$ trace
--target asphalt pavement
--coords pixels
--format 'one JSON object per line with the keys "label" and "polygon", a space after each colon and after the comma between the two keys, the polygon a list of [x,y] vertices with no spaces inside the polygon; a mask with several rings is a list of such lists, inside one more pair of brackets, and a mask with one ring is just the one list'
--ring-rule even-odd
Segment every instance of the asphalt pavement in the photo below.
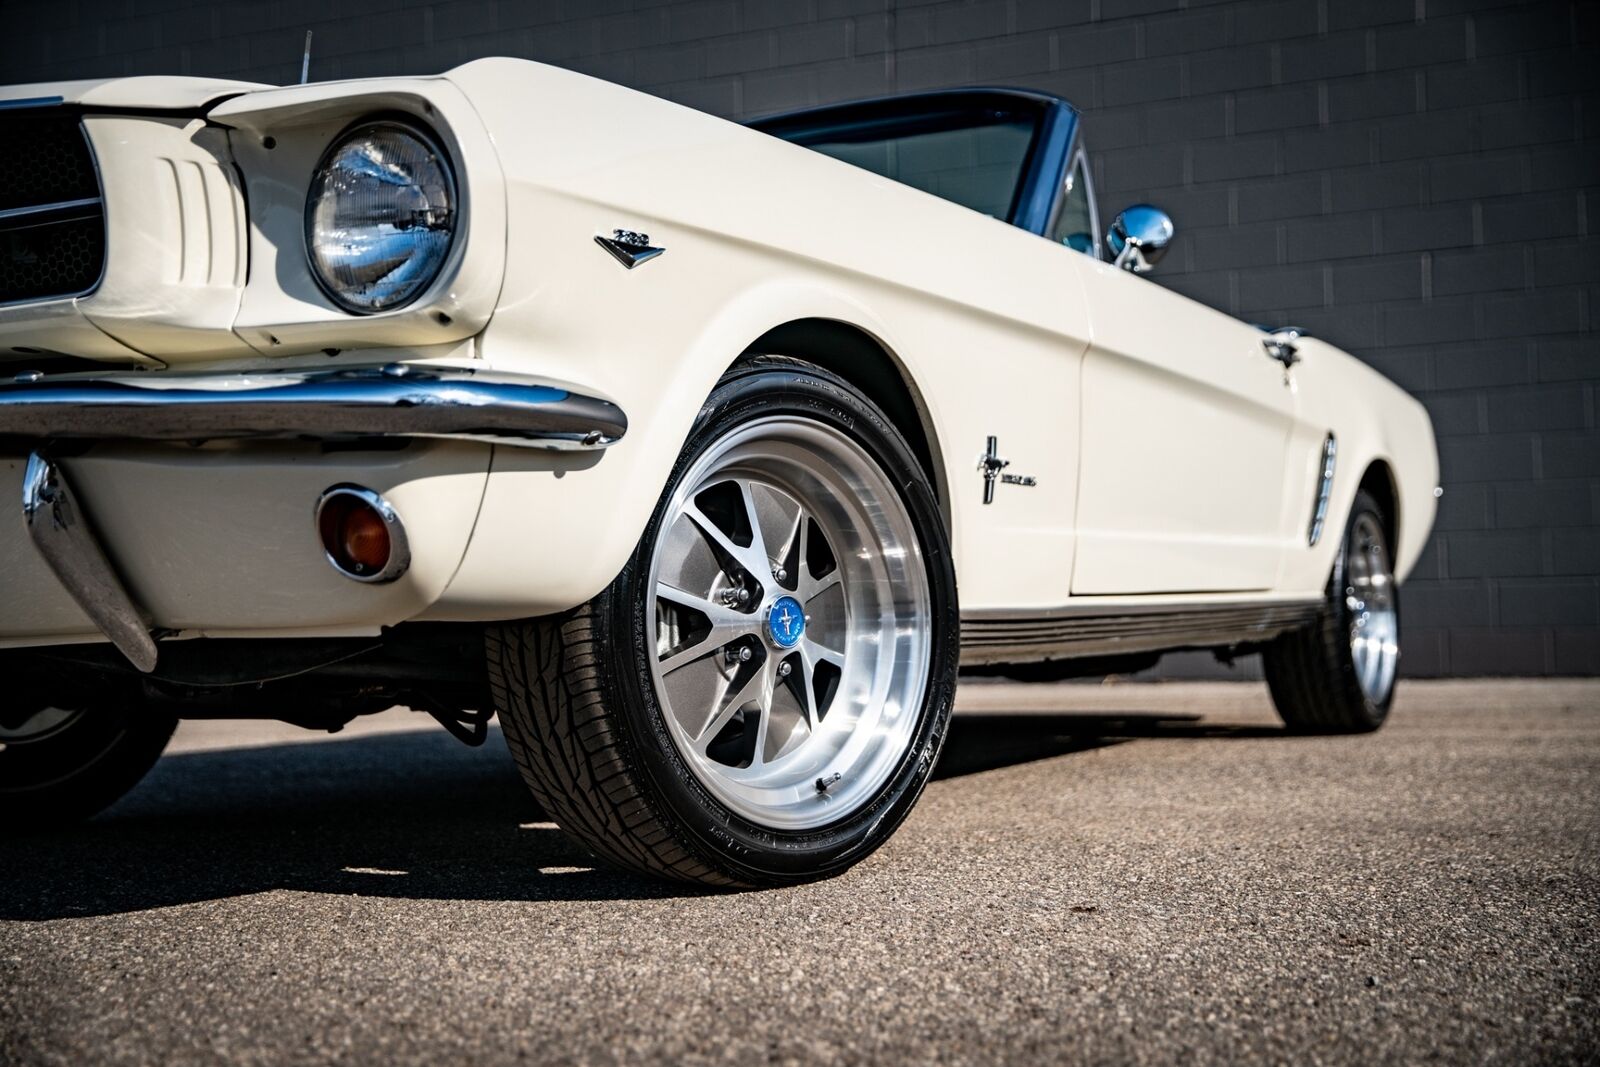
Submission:
{"label": "asphalt pavement", "polygon": [[186,723],[170,753],[131,797],[81,830],[0,839],[0,1064],[161,1064],[782,1063],[1596,1063],[1600,1048],[1600,682],[1404,682],[1389,726],[1373,737],[1285,737],[1259,684],[969,685],[938,778],[890,845],[849,873],[824,883],[779,892],[701,893],[603,870],[545,820],[525,794],[497,732],[483,749],[466,749],[416,714],[393,711],[326,738],[266,723]]}

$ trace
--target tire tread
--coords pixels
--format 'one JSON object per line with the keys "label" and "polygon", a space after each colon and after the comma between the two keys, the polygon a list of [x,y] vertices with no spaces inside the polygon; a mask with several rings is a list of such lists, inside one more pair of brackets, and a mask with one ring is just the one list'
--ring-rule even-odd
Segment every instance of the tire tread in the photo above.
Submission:
{"label": "tire tread", "polygon": [[620,738],[609,724],[603,701],[594,638],[594,602],[590,602],[564,615],[490,628],[486,638],[489,680],[505,737],[522,776],[539,803],[562,829],[605,860],[619,866],[673,880],[708,885],[733,886],[746,884],[689,850],[648,801]]}

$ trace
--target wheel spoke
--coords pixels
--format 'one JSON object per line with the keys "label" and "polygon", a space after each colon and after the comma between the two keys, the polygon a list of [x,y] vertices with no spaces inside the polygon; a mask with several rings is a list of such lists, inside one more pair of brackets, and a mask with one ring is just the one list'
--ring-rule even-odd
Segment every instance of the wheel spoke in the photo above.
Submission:
{"label": "wheel spoke", "polygon": [[803,702],[808,726],[813,734],[820,728],[823,712],[816,690],[816,670],[821,663],[829,663],[843,675],[844,659],[843,655],[809,638],[803,638],[797,648],[801,663]]}
{"label": "wheel spoke", "polygon": [[836,562],[834,568],[820,578],[814,577],[810,564],[810,527],[809,516],[802,510],[799,521],[799,547],[795,557],[795,596],[807,608],[813,600],[829,590],[842,584],[842,575]]}
{"label": "wheel spoke", "polygon": [[797,598],[808,607],[813,600],[835,587],[842,585],[842,579],[839,572],[836,568],[820,579],[811,578],[808,571],[803,572],[800,590],[797,594]]}
{"label": "wheel spoke", "polygon": [[821,710],[819,705],[815,688],[815,673],[816,661],[811,654],[807,642],[803,642],[799,650],[801,663],[800,674],[800,689],[802,697],[803,710],[808,728],[813,734],[820,728]]}
{"label": "wheel spoke", "polygon": [[[754,701],[761,709],[764,695],[766,704],[770,704],[769,659],[746,666],[724,689],[715,712],[710,717],[706,725],[694,739],[695,747],[703,753],[710,742],[714,740],[741,707]],[[765,717],[764,709],[759,713]]]}
{"label": "wheel spoke", "polygon": [[757,732],[751,763],[752,768],[763,766],[766,762],[765,749],[772,716],[773,691],[776,679],[775,671],[776,659],[769,656],[759,674],[761,689],[757,702],[758,715]]}
{"label": "wheel spoke", "polygon": [[674,651],[669,655],[659,661],[662,675],[668,675],[682,667],[724,647],[738,635],[714,628],[705,638],[691,645]]}
{"label": "wheel spoke", "polygon": [[753,575],[758,581],[764,583],[772,577],[772,558],[767,548],[759,510],[754,499],[749,481],[741,478],[734,482],[738,486],[752,536],[752,542],[747,550]]}
{"label": "wheel spoke", "polygon": [[784,542],[784,546],[777,559],[786,576],[779,584],[792,591],[799,589],[806,577],[804,568],[805,564],[809,523],[809,514],[802,505],[797,511],[796,517]]}
{"label": "wheel spoke", "polygon": [[[763,583],[770,580],[770,565],[765,556],[765,547],[758,527],[754,531],[752,544],[748,547],[739,545],[696,506],[691,502],[684,505],[683,513],[710,544],[714,553],[721,558],[725,566],[731,562],[745,571],[758,582]],[[741,484],[741,493],[749,509],[748,489]]]}
{"label": "wheel spoke", "polygon": [[736,611],[732,608],[660,582],[655,590],[658,599],[695,611],[706,617],[710,624],[710,630],[701,639],[686,647],[674,650],[658,661],[663,676],[720,648],[739,637],[755,632],[759,627],[759,621],[754,615]]}
{"label": "wheel spoke", "polygon": [[844,655],[808,637],[803,639],[801,643],[802,655],[806,658],[808,667],[813,667],[819,663],[828,663],[839,669],[842,674],[844,667]]}

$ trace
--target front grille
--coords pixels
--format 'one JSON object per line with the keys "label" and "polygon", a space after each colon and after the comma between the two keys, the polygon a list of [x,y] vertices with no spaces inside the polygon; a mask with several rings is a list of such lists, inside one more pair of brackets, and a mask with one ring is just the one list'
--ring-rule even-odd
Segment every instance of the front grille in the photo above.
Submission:
{"label": "front grille", "polygon": [[0,304],[78,295],[93,289],[101,274],[105,256],[104,207],[91,151],[77,115],[54,107],[7,112],[0,109]]}

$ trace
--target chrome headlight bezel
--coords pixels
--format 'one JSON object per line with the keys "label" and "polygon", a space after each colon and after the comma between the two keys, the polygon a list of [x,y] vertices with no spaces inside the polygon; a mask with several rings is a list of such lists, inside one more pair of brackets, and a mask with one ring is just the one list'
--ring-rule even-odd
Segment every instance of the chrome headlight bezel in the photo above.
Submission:
{"label": "chrome headlight bezel", "polygon": [[[331,140],[320,156],[307,184],[302,231],[305,258],[308,271],[318,288],[333,305],[349,313],[368,316],[397,311],[412,305],[433,288],[456,253],[461,229],[461,200],[453,159],[438,136],[427,126],[408,116],[366,116],[346,127]],[[448,198],[449,222],[447,238],[432,267],[407,286],[399,296],[382,303],[365,302],[353,298],[330,277],[316,251],[316,212],[325,198],[321,184],[335,160],[351,143],[376,130],[398,132],[418,142],[437,163]]]}

